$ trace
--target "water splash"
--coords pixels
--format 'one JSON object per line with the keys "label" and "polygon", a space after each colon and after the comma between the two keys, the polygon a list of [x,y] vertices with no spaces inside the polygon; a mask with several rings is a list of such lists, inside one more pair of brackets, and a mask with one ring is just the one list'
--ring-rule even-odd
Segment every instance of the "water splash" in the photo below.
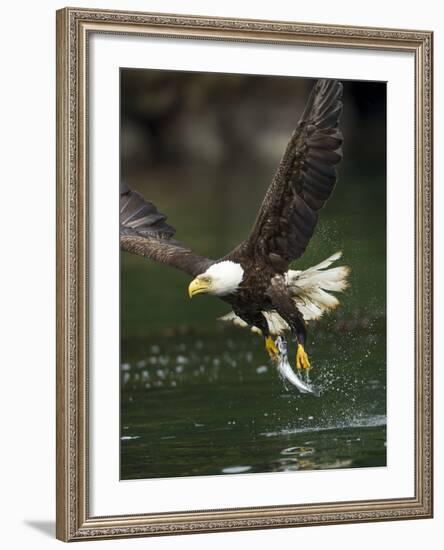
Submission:
{"label": "water splash", "polygon": [[249,466],[246,466],[241,465],[237,466],[234,466],[226,467],[222,469],[222,473],[229,474],[235,474],[244,473],[248,471],[253,467]]}
{"label": "water splash", "polygon": [[335,422],[329,425],[306,426],[302,427],[286,428],[279,431],[265,432],[259,434],[268,437],[272,437],[282,435],[288,435],[302,433],[317,432],[321,432],[354,428],[361,428],[385,426],[387,421],[385,415],[377,415],[373,416],[352,418],[354,419]]}

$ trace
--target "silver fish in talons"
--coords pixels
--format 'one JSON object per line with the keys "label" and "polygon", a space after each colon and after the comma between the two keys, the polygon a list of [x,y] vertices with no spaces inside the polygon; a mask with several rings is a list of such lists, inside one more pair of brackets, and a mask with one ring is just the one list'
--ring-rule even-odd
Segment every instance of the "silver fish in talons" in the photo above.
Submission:
{"label": "silver fish in talons", "polygon": [[305,382],[294,372],[288,360],[287,349],[287,341],[279,335],[275,343],[279,351],[278,371],[282,377],[294,386],[302,393],[307,393],[318,397],[320,395],[320,391],[309,383],[309,379]]}

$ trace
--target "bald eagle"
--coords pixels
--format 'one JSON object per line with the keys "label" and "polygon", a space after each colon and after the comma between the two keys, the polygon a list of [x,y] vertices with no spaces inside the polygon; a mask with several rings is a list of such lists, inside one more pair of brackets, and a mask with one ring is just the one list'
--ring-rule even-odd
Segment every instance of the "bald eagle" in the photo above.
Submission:
{"label": "bald eagle", "polygon": [[176,230],[166,222],[166,217],[157,210],[156,206],[122,183],[120,199],[120,243],[123,250],[166,264],[183,271],[193,278],[188,288],[190,298],[205,293],[217,296],[232,307],[232,312],[222,318],[261,334],[265,340],[265,347],[272,360],[279,361],[279,351],[275,338],[289,331],[296,342],[296,368],[308,371],[310,363],[305,347],[307,336],[306,322],[320,318],[324,312],[337,306],[340,302],[331,292],[343,291],[347,286],[348,266],[329,267],[342,256],[338,251],[322,262],[304,271],[289,269],[290,263],[303,255],[317,225],[319,213],[332,193],[337,180],[336,165],[342,160],[342,135],[338,125],[342,109],[342,85],[339,81],[322,79],[314,85],[301,118],[292,134],[276,173],[266,193],[249,236],[227,255],[215,261],[199,255],[173,238]]}

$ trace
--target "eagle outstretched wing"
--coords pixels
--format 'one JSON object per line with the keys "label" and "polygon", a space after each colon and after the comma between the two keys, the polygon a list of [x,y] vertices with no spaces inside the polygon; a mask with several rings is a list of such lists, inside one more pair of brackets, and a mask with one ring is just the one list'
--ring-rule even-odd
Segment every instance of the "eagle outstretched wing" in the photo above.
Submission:
{"label": "eagle outstretched wing", "polygon": [[155,205],[147,201],[136,191],[131,190],[122,182],[120,189],[120,245],[123,250],[164,263],[183,271],[194,277],[203,272],[214,263],[214,261],[196,254],[179,242],[172,239],[176,230],[166,222],[166,216],[158,211]]}
{"label": "eagle outstretched wing", "polygon": [[278,271],[286,271],[290,262],[302,256],[314,232],[318,219],[318,211],[323,207],[333,191],[337,179],[336,166],[342,158],[342,135],[338,126],[342,108],[342,84],[335,80],[327,80],[323,79],[316,82],[309,98],[303,114],[291,137],[274,178],[267,191],[249,237],[225,258],[238,261],[253,257],[272,264]]}

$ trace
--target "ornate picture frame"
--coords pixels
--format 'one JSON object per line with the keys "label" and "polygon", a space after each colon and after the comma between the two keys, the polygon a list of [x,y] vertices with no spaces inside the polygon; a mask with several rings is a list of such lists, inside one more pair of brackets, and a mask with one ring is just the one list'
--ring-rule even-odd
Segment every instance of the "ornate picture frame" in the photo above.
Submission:
{"label": "ornate picture frame", "polygon": [[[234,19],[65,8],[57,12],[57,507],[57,538],[64,541],[106,538],[193,533],[424,518],[433,517],[432,432],[432,72],[433,32]],[[324,48],[337,48],[411,53],[414,57],[415,74],[414,107],[415,135],[415,204],[414,221],[415,243],[415,285],[414,308],[415,323],[414,398],[414,496],[373,500],[363,500],[200,510],[98,516],[91,514],[89,487],[89,350],[88,313],[89,309],[88,270],[89,241],[88,220],[94,213],[88,199],[88,43],[93,34],[158,37],[245,43],[278,44]]]}

